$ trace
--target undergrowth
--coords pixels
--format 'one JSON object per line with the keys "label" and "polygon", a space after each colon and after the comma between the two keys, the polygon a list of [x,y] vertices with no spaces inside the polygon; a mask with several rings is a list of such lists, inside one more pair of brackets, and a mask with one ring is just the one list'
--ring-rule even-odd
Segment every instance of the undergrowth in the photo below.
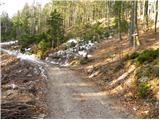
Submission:
{"label": "undergrowth", "polygon": [[159,55],[159,49],[153,50],[155,49],[150,49],[148,50],[144,50],[144,51],[140,53],[141,52],[135,52],[130,55],[128,55],[126,56],[128,60],[133,60],[134,63],[138,66],[139,66],[145,63],[149,63],[155,61],[153,60],[158,59]]}
{"label": "undergrowth", "polygon": [[141,82],[138,86],[137,88],[138,88],[137,92],[139,97],[144,98],[145,98],[150,94],[150,90],[151,86],[150,84],[145,82]]}

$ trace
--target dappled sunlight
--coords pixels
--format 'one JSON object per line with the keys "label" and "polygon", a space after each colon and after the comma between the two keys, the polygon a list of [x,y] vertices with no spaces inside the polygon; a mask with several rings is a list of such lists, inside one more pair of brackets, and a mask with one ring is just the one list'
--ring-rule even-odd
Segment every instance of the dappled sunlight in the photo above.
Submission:
{"label": "dappled sunlight", "polygon": [[112,90],[111,89],[110,94],[113,94],[122,93],[123,89],[124,88],[120,85],[121,86],[118,86]]}
{"label": "dappled sunlight", "polygon": [[94,93],[80,93],[80,96],[88,97],[101,96],[105,96],[106,94],[106,92],[98,92]]}
{"label": "dappled sunlight", "polygon": [[156,42],[155,44],[154,42],[152,46],[148,46],[147,48],[151,48],[155,49],[159,48],[159,42]]}
{"label": "dappled sunlight", "polygon": [[95,100],[100,103],[102,104],[102,100],[100,99],[105,98],[106,98],[108,93],[105,91],[101,91],[99,92],[85,93],[73,93],[72,98],[73,100],[82,102],[90,100]]}
{"label": "dappled sunlight", "polygon": [[130,74],[131,73],[135,70],[135,66],[131,65],[133,66],[130,66],[129,70],[120,76],[119,75],[118,79],[112,81],[110,84],[111,87],[114,87],[121,83],[123,83],[123,82]]}
{"label": "dappled sunlight", "polygon": [[64,87],[94,87],[95,85],[91,83],[87,82],[89,83],[85,82],[80,82],[82,83],[67,83],[59,84],[59,86]]}
{"label": "dappled sunlight", "polygon": [[87,98],[81,97],[74,97],[73,100],[77,101],[81,101],[82,102],[87,100]]}
{"label": "dappled sunlight", "polygon": [[101,92],[88,93],[75,93],[74,92],[73,97],[101,97],[102,95],[102,97],[107,95],[107,92],[105,91],[99,91]]}
{"label": "dappled sunlight", "polygon": [[134,83],[133,75],[130,76],[130,77],[126,79],[123,83],[118,85],[110,91],[110,94],[115,94],[119,95],[125,93],[125,89],[127,88],[128,89],[130,85],[130,87],[134,86],[133,82]]}

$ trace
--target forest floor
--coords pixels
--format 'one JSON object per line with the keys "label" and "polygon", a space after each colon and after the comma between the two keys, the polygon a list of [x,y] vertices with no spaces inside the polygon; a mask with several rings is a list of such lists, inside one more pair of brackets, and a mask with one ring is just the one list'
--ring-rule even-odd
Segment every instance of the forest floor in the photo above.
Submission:
{"label": "forest floor", "polygon": [[46,98],[47,88],[47,82],[43,72],[38,65],[28,61],[18,59],[14,56],[9,55],[3,52],[1,52],[1,75],[2,73],[1,80],[1,118],[6,119],[19,119],[40,118],[44,118],[47,114]]}
{"label": "forest floor", "polygon": [[141,51],[152,48],[154,49],[159,48],[159,33],[155,33],[153,32],[155,31],[151,30],[149,32],[143,33],[140,34],[140,38],[141,46],[137,48],[133,48],[129,47],[128,43],[127,36],[126,34],[123,35],[123,39],[122,41],[118,40],[118,37],[116,36],[108,40],[104,40],[104,41],[98,44],[97,48],[90,53],[92,57],[87,64],[74,66],[70,66],[70,70],[74,70],[78,71],[83,77],[84,75],[92,81],[94,81],[103,91],[107,91],[108,92],[108,96],[113,97],[111,98],[116,99],[115,104],[118,104],[125,108],[128,112],[129,111],[139,118],[158,118],[158,113],[159,102],[158,91],[159,87],[158,82],[158,78],[155,78],[155,80],[153,80],[157,86],[156,89],[156,97],[157,99],[153,102],[149,102],[153,100],[145,99],[143,99],[134,97],[129,94],[133,94],[135,90],[132,88],[136,89],[130,84],[133,82],[134,73],[135,69],[133,66],[129,67],[126,68],[126,61],[123,59],[126,54],[130,54],[134,52],[135,51]]}

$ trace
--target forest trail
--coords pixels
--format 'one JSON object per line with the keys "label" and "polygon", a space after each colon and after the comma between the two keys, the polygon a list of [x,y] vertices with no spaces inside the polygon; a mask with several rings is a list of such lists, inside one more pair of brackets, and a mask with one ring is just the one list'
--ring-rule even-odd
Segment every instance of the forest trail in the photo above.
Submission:
{"label": "forest trail", "polygon": [[49,80],[48,81],[48,87],[49,91],[47,101],[49,108],[49,115],[46,117],[54,119],[59,118],[63,119],[63,118],[67,119],[72,118],[77,118],[81,119],[86,118],[115,118],[134,118],[136,117],[132,115],[123,111],[122,108],[118,108],[108,96],[107,98],[106,92],[104,92],[98,89],[98,88],[95,84],[88,80],[85,80],[77,73],[73,71],[69,70],[65,68],[61,68],[49,65],[47,68]]}

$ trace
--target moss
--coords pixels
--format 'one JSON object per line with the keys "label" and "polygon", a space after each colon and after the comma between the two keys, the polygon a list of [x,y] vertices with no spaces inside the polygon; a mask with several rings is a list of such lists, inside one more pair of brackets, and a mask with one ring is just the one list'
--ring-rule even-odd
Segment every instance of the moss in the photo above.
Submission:
{"label": "moss", "polygon": [[140,54],[137,56],[136,61],[140,63],[141,65],[142,63],[148,61],[146,62],[151,62],[155,59],[158,58],[158,54],[157,50],[146,50],[144,51]]}
{"label": "moss", "polygon": [[[135,52],[130,55],[126,55],[126,58],[129,60],[134,60],[134,63],[137,65],[135,66],[140,66],[142,64],[149,63],[154,61],[155,61],[156,58],[157,59],[159,59],[158,58],[159,56],[159,49],[153,50],[155,49],[148,49],[150,50],[145,50],[142,52],[141,53]],[[157,64],[157,62],[158,61],[156,60],[156,62]]]}
{"label": "moss", "polygon": [[129,57],[129,59],[134,59],[138,57],[139,55],[139,53],[137,52],[132,53]]}
{"label": "moss", "polygon": [[144,98],[148,96],[149,94],[151,85],[145,82],[143,82],[139,84],[138,86],[138,90],[137,93],[138,91],[138,96]]}

